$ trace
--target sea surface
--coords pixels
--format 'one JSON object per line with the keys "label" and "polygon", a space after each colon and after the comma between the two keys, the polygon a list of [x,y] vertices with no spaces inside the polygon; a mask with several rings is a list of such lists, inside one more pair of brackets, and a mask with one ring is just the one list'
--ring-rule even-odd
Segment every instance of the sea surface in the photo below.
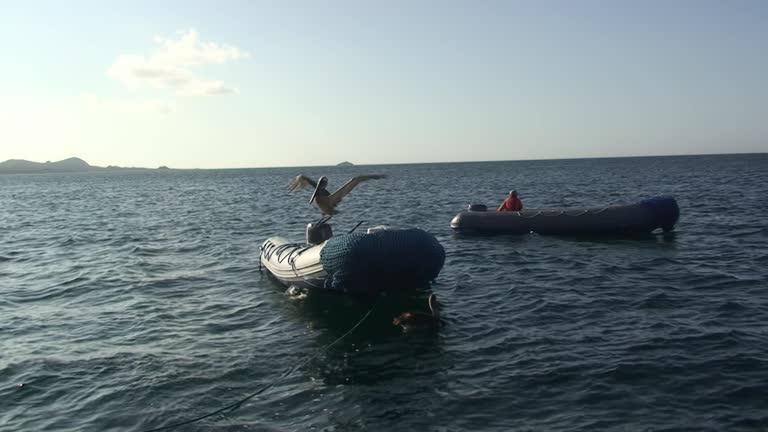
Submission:
{"label": "sea surface", "polygon": [[[273,382],[272,386],[232,410],[174,429],[188,431],[531,431],[622,430],[764,431],[768,429],[768,154],[230,170],[0,176],[0,431],[143,431],[203,416],[242,399]],[[313,293],[298,299],[258,270],[259,244],[273,235],[302,241],[306,224],[320,216],[308,203],[310,191],[290,193],[286,185],[298,173],[329,176],[331,190],[353,174],[382,173],[390,177],[360,185],[342,203],[333,223],[337,234],[355,226],[419,227],[434,234],[447,251],[446,263],[435,284],[404,298],[379,302],[356,330],[328,349],[323,348],[348,331],[373,307],[368,302]],[[636,238],[579,238],[530,235],[473,237],[455,235],[448,226],[452,217],[470,203],[500,204],[510,189],[517,189],[526,207],[599,206],[632,202],[655,195],[673,195],[678,201],[682,215],[674,233]],[[436,333],[405,333],[391,325],[392,318],[403,309],[425,309],[428,292],[438,295],[447,324]]]}

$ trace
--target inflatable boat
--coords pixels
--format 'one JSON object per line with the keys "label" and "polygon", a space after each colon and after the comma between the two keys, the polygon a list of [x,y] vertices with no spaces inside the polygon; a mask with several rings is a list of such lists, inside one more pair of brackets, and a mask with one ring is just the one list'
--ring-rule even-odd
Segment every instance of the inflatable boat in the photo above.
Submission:
{"label": "inflatable boat", "polygon": [[451,220],[451,228],[460,232],[491,233],[505,233],[514,234],[523,233],[556,234],[560,235],[575,234],[628,234],[649,233],[658,229],[671,232],[679,217],[679,210],[676,200],[671,197],[654,197],[633,204],[625,205],[617,205],[595,208],[570,208],[526,209],[515,212],[506,212],[488,211],[484,205],[471,205],[467,211],[460,212]]}
{"label": "inflatable boat", "polygon": [[433,235],[419,229],[389,229],[385,227],[370,228],[366,233],[350,233],[333,236],[331,226],[325,222],[318,225],[308,224],[306,242],[296,243],[281,237],[268,238],[260,247],[260,264],[273,276],[284,285],[307,289],[321,289],[347,293],[367,294],[426,286],[437,277],[445,261],[445,250]]}

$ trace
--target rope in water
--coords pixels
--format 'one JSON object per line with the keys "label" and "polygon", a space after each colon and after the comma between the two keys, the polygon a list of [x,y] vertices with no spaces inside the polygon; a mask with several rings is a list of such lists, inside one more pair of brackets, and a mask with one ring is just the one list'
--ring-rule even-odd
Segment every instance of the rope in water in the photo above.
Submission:
{"label": "rope in water", "polygon": [[303,361],[287,369],[284,373],[274,380],[258,389],[254,392],[238,401],[210,413],[188,420],[157,428],[146,430],[143,432],[153,432],[169,430],[199,421],[227,411],[233,411],[238,408],[244,403],[273,386],[288,376],[297,369],[305,365],[336,344],[340,342],[355,331],[371,314],[375,309],[381,298],[380,296],[367,312],[355,325],[342,335],[330,343],[321,348],[314,354]]}
{"label": "rope in water", "polygon": [[564,215],[574,217],[582,216],[586,214],[599,214],[609,209],[609,207],[605,207],[601,208],[594,208],[578,210],[571,210],[553,209],[549,210],[535,209],[528,209],[529,212],[535,210],[535,212],[528,214],[522,214],[522,211],[517,211],[518,215],[523,218],[532,218],[540,216],[549,217],[560,216]]}

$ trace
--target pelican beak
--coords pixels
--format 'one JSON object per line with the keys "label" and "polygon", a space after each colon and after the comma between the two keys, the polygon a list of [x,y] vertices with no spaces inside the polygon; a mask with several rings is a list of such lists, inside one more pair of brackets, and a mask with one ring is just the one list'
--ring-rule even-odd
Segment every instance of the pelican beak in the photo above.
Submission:
{"label": "pelican beak", "polygon": [[320,189],[324,186],[327,181],[325,177],[323,176],[318,180],[317,185],[309,201],[310,205],[315,200],[318,193]]}
{"label": "pelican beak", "polygon": [[434,318],[435,317],[436,318],[440,316],[440,304],[437,300],[437,297],[433,294],[431,294],[428,299],[428,303],[429,307],[432,312]]}
{"label": "pelican beak", "polygon": [[310,204],[312,204],[316,197],[320,187],[321,187],[319,183],[318,184],[313,193],[309,201]]}

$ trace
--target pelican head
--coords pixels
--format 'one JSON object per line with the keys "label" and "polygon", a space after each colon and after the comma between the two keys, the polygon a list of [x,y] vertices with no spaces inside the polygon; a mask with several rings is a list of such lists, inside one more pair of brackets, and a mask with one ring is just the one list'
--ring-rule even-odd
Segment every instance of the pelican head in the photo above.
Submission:
{"label": "pelican head", "polygon": [[321,176],[318,181],[315,189],[310,199],[309,203],[311,204],[315,199],[317,195],[320,190],[326,187],[328,181],[326,176]]}
{"label": "pelican head", "polygon": [[428,303],[431,313],[429,314],[421,312],[406,312],[393,319],[393,325],[401,327],[405,331],[420,329],[435,329],[441,326],[440,315],[440,305],[435,295],[431,294],[428,299]]}

